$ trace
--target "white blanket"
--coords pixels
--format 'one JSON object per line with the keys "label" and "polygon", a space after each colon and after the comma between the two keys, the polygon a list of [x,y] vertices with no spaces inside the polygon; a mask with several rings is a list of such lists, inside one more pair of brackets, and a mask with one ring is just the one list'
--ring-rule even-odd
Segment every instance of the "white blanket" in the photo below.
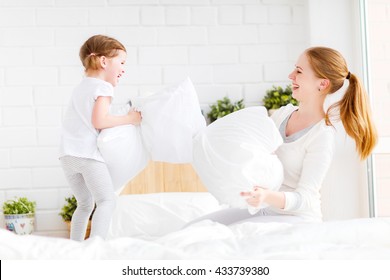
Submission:
{"label": "white blanket", "polygon": [[20,236],[0,228],[0,260],[17,259],[136,259],[141,260],[164,259],[279,259],[390,259],[390,218],[362,219],[336,221],[320,223],[294,224],[273,222],[263,223],[245,223],[229,226],[205,220],[183,228],[186,223],[198,217],[223,208],[211,194],[205,192],[181,193],[160,193],[119,196],[117,205],[111,225],[108,240],[105,241],[99,238],[89,239],[84,242],[78,242],[63,238],[45,237],[36,235]]}
{"label": "white blanket", "polygon": [[350,220],[326,222],[316,224],[256,223],[245,223],[229,227],[209,221],[203,221],[181,230],[175,230],[163,236],[145,239],[128,237],[118,238],[106,241],[99,238],[91,239],[84,242],[77,242],[66,239],[37,236],[18,236],[5,230],[0,230],[0,259],[280,259],[390,259],[390,219],[381,218],[367,219]]}

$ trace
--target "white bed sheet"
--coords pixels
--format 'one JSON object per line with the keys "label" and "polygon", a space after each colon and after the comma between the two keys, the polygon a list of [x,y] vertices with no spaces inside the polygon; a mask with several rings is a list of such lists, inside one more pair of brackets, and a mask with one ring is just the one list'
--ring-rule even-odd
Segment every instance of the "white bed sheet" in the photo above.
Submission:
{"label": "white bed sheet", "polygon": [[[182,229],[182,225],[189,219],[219,207],[208,195],[195,195],[185,196],[177,195],[171,195],[124,198],[121,202],[118,211],[122,208],[131,209],[135,207],[135,202],[129,207],[125,202],[142,199],[157,208],[142,216],[142,219],[150,219],[150,224],[143,223],[139,226],[140,230],[135,237],[126,236],[130,227],[123,229],[115,237],[112,232],[110,238],[105,241],[99,238],[90,239],[84,242],[78,242],[67,239],[32,235],[28,236],[18,236],[3,229],[0,230],[0,259],[135,259],[140,260],[151,259],[280,259],[390,259],[390,218],[369,218],[326,222],[310,224],[266,223],[245,223],[232,226],[226,226],[206,220]],[[160,219],[155,213],[159,209],[156,203],[159,199],[162,206]],[[168,226],[159,232],[153,225],[158,226],[165,222]],[[171,213],[176,218],[169,222],[168,216],[165,212]],[[127,220],[130,216],[126,214],[116,218]],[[137,221],[137,214],[133,214],[132,220]],[[115,230],[115,223],[110,230]],[[137,208],[143,203],[139,202]],[[155,216],[152,221],[151,215]],[[184,210],[189,207],[189,211]],[[182,204],[178,205],[181,200]]]}

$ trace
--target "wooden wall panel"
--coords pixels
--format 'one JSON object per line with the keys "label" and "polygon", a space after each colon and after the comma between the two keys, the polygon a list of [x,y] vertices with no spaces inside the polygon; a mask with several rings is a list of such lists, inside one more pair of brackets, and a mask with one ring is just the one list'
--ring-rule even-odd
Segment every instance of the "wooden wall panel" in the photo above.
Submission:
{"label": "wooden wall panel", "polygon": [[202,192],[207,191],[194,170],[191,164],[174,164],[150,161],[147,167],[132,180],[128,182],[121,194],[137,194],[163,192]]}

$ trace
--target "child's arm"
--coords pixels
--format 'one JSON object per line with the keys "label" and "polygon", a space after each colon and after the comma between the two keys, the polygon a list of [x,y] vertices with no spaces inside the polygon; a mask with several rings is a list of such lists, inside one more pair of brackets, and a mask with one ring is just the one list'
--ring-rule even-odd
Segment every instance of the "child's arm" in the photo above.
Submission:
{"label": "child's arm", "polygon": [[93,126],[97,129],[102,129],[116,126],[120,125],[131,124],[138,125],[141,121],[141,113],[134,111],[129,111],[129,113],[125,115],[118,116],[110,115],[109,110],[111,101],[111,97],[103,96],[99,96],[95,102],[92,114],[92,122]]}

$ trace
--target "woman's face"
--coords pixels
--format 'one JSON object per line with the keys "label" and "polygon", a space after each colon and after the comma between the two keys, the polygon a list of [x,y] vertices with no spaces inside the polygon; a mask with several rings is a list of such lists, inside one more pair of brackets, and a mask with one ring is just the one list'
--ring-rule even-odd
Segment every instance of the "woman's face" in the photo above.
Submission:
{"label": "woman's face", "polygon": [[124,69],[124,63],[125,65],[127,55],[125,51],[121,50],[119,50],[117,56],[111,58],[107,58],[106,63],[105,72],[105,76],[104,80],[110,83],[115,87],[118,83],[119,79],[123,74],[125,72]]}
{"label": "woman's face", "polygon": [[303,101],[308,98],[312,97],[314,92],[318,92],[320,87],[321,79],[316,76],[313,70],[305,53],[302,53],[299,57],[295,66],[295,69],[290,73],[288,77],[292,82],[292,96],[299,101]]}

